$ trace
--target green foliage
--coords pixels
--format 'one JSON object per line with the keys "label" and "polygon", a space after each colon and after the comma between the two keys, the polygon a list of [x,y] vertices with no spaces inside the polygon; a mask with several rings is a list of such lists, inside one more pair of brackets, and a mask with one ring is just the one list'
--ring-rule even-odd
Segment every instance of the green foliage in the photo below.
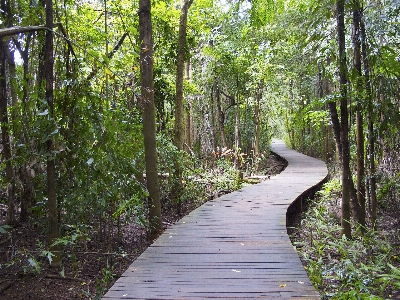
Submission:
{"label": "green foliage", "polygon": [[304,216],[301,227],[302,237],[300,243],[296,244],[299,248],[299,253],[306,264],[306,269],[314,285],[319,289],[330,299],[384,299],[388,287],[394,289],[398,288],[398,269],[392,265],[396,261],[396,251],[386,239],[384,234],[374,231],[368,231],[362,236],[349,240],[344,236],[339,235],[340,227],[332,212],[334,208],[340,185],[336,179],[324,185],[317,203]]}
{"label": "green foliage", "polygon": [[24,265],[23,268],[24,273],[28,273],[32,272],[36,274],[40,274],[41,272],[41,266],[39,262],[33,257],[29,257],[27,261],[28,261],[28,265]]}
{"label": "green foliage", "polygon": [[[233,191],[238,184],[237,176],[238,172],[232,162],[226,159],[220,159],[216,161],[216,168],[212,171],[218,176],[216,181],[214,181],[215,188],[217,191],[222,190],[228,190]],[[209,175],[213,176],[213,174]]]}
{"label": "green foliage", "polygon": [[337,178],[333,178],[324,184],[322,189],[317,192],[317,194],[321,197],[323,201],[329,201],[333,199],[337,198],[341,196],[342,188],[342,183],[340,179],[336,177]]}
{"label": "green foliage", "polygon": [[101,299],[104,293],[108,290],[108,286],[113,280],[113,279],[116,275],[114,272],[114,266],[109,264],[109,263],[107,259],[107,265],[106,267],[102,269],[102,275],[101,280],[97,279],[96,280],[96,294],[94,299]]}
{"label": "green foliage", "polygon": [[91,239],[89,238],[90,230],[94,229],[90,226],[82,224],[78,224],[74,225],[64,225],[64,228],[65,234],[61,237],[55,240],[51,246],[59,246],[57,245],[66,246],[76,246],[79,242],[83,240],[88,241]]}

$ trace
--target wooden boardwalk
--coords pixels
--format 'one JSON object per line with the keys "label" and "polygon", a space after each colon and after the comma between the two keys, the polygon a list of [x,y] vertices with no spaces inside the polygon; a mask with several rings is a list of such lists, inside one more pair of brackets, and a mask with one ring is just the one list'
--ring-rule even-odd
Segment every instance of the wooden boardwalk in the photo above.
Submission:
{"label": "wooden boardwalk", "polygon": [[307,190],[319,183],[328,175],[325,163],[286,148],[282,142],[273,140],[272,150],[287,159],[289,164],[285,171],[269,180],[240,190],[210,201],[193,211],[163,233],[127,270],[106,294],[103,299],[256,299],[320,299],[319,295],[310,282],[299,258],[288,237],[286,227],[286,212],[290,204]]}

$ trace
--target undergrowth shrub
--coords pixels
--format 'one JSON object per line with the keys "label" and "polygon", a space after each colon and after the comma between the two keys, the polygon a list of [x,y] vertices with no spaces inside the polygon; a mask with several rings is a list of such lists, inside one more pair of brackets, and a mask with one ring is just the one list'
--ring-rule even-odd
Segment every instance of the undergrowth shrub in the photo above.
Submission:
{"label": "undergrowth shrub", "polygon": [[332,213],[330,208],[336,205],[338,195],[340,195],[340,184],[336,179],[325,184],[314,205],[304,214],[301,226],[297,233],[298,241],[294,243],[298,250],[310,278],[315,287],[320,291],[324,299],[389,299],[399,296],[400,278],[399,259],[396,253],[396,249],[387,241],[386,232],[372,231],[366,231],[363,236],[356,236],[350,240],[344,236],[340,236],[340,227],[336,216]]}

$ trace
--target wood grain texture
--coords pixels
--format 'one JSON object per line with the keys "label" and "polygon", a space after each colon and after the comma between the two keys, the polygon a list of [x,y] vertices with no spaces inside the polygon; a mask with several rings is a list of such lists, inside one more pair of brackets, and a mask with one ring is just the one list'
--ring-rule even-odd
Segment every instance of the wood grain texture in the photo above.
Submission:
{"label": "wood grain texture", "polygon": [[208,202],[190,213],[168,229],[130,266],[122,276],[104,296],[103,300],[118,299],[288,299],[321,299],[318,293],[313,287],[287,234],[286,223],[286,212],[290,204],[307,190],[320,183],[327,175],[327,168],[323,162],[286,148],[281,141],[273,140],[272,150],[287,159],[289,164],[285,171],[269,180],[223,196]]}

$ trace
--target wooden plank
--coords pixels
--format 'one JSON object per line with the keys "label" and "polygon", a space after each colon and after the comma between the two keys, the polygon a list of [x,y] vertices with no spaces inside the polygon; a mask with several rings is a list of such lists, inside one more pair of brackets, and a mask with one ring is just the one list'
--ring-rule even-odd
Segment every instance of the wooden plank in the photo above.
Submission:
{"label": "wooden plank", "polygon": [[285,171],[271,179],[210,201],[195,210],[168,229],[133,263],[102,299],[262,299],[320,299],[319,295],[311,284],[298,256],[287,235],[286,224],[286,213],[289,206],[307,190],[322,181],[327,174],[326,166],[322,162],[288,149],[280,142],[274,142],[273,150],[288,160],[289,164]]}

